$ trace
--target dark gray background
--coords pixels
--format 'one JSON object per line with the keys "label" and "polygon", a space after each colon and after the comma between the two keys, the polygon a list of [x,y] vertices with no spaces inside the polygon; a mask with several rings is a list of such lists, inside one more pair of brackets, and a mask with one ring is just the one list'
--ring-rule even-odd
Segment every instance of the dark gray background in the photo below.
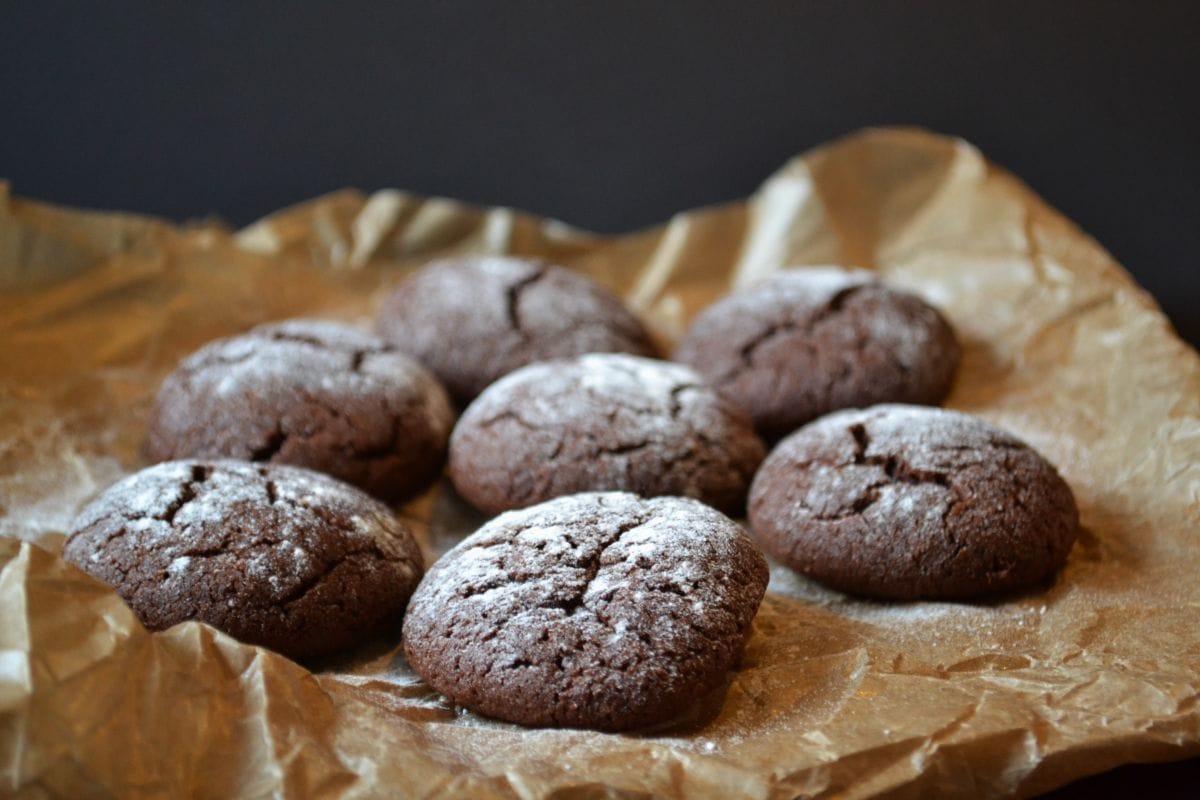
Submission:
{"label": "dark gray background", "polygon": [[[586,228],[614,233],[659,222],[677,210],[744,196],[793,154],[868,124],[912,123],[965,137],[1017,174],[1104,244],[1163,304],[1185,337],[1200,342],[1200,174],[1197,81],[1200,76],[1200,2],[965,2],[649,3],[505,3],[485,12],[474,3],[330,5],[291,3],[71,3],[0,0],[0,172],[19,194],[72,205],[128,209],[181,219],[216,214],[238,225],[288,204],[340,187],[395,187],[547,213]],[[1150,790],[1161,797],[1192,797],[1200,770],[1193,761],[1161,767],[1129,767],[1075,784],[1059,796],[1086,798]]]}
{"label": "dark gray background", "polygon": [[863,125],[904,122],[963,136],[1017,174],[1104,244],[1158,298],[1185,337],[1200,342],[1200,169],[1196,82],[1200,75],[1200,2],[1032,2],[582,3],[428,4],[192,3],[62,3],[0,1],[0,171],[20,194],[66,204],[135,210],[180,219],[216,214],[236,224],[335,188],[389,186],[529,209],[603,232],[622,231],[662,221],[676,210],[744,196],[791,155]]}

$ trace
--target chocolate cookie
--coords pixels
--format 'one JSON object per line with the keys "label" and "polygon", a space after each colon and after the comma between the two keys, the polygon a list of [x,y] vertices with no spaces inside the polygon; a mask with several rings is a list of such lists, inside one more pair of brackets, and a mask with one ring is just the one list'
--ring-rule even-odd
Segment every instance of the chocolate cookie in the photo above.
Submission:
{"label": "chocolate cookie", "polygon": [[456,488],[466,501],[489,513],[531,505],[557,496],[586,491],[627,490],[644,496],[679,495],[694,497],[731,513],[742,509],[748,485],[765,452],[745,414],[721,397],[687,366],[618,354],[589,354],[578,358],[528,365],[493,384],[465,411],[450,440],[450,474]]}
{"label": "chocolate cookie", "polygon": [[767,564],[747,535],[730,519],[696,501],[682,498],[643,499],[627,493],[591,493],[559,498],[535,507],[498,516],[437,561],[415,593],[404,622],[404,647],[409,663],[433,688],[472,711],[522,724],[619,730],[666,722],[719,684],[739,658],[768,579]]}
{"label": "chocolate cookie", "polygon": [[596,352],[623,352],[647,356],[657,355],[646,329],[613,294],[577,272],[544,263],[514,258],[479,256],[440,261],[427,265],[402,283],[381,307],[377,323],[381,335],[395,347],[416,357],[439,377],[462,408],[499,377],[532,362]]}
{"label": "chocolate cookie", "polygon": [[824,268],[791,271],[718,301],[698,316],[673,354],[675,359],[691,365],[751,415],[760,434],[774,440],[819,416],[837,409],[892,402],[938,405],[950,391],[961,353],[951,327],[937,311],[914,295],[888,287],[865,271]]}
{"label": "chocolate cookie", "polygon": [[148,629],[161,630],[188,619],[203,621],[245,642],[264,646],[296,659],[328,654],[358,644],[389,621],[398,621],[422,573],[422,557],[410,532],[383,504],[351,486],[315,472],[295,467],[228,461],[178,461],[155,465],[116,483],[80,513],[64,546],[63,557],[89,574],[114,586]]}
{"label": "chocolate cookie", "polygon": [[750,492],[749,519],[755,536],[769,554],[785,565],[844,592],[889,599],[962,599],[1035,586],[1050,578],[1065,561],[1077,534],[1078,515],[1072,492],[1053,467],[1035,451],[1011,435],[975,417],[945,410],[903,405],[888,405],[828,415],[794,433],[775,448],[758,472]]}
{"label": "chocolate cookie", "polygon": [[344,324],[311,320],[293,320],[259,327],[246,334],[212,342],[184,360],[161,386],[151,415],[146,455],[153,460],[224,457],[307,466],[354,484],[387,501],[402,500],[428,487],[441,473],[453,416],[447,395],[431,374],[414,360],[387,347],[382,340]]}

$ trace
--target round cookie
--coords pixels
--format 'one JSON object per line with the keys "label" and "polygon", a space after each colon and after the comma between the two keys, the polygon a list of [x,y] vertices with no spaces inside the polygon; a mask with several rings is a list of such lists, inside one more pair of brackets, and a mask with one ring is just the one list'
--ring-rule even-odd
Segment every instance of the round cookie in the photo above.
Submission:
{"label": "round cookie", "polygon": [[749,520],[756,539],[778,561],[825,584],[849,593],[888,599],[963,599],[1036,586],[1051,577],[1064,563],[1077,534],[1078,515],[1072,492],[1053,467],[1032,448],[983,420],[961,413],[919,406],[885,405],[864,410],[844,411],[821,418],[784,439],[764,462],[755,479],[749,497]]}
{"label": "round cookie", "polygon": [[440,474],[454,417],[446,393],[429,372],[411,358],[393,350],[377,337],[340,323],[311,320],[292,320],[258,327],[245,334],[215,341],[187,357],[162,383],[152,412],[145,451],[150,460],[161,461],[184,458],[230,458],[304,466],[333,475],[390,502],[405,499],[428,487]]}
{"label": "round cookie", "polygon": [[887,286],[866,271],[821,268],[790,271],[718,301],[698,315],[675,351],[674,359],[691,365],[751,415],[761,436],[775,440],[813,419],[834,410],[891,402],[937,405],[950,392],[961,351],[951,327],[941,315],[917,296]]}
{"label": "round cookie", "polygon": [[300,660],[346,649],[368,638],[387,622],[398,620],[422,574],[422,556],[409,530],[381,503],[353,487],[316,472],[293,467],[225,460],[168,462],[149,467],[118,482],[80,512],[64,545],[63,558],[94,577],[112,585],[149,630],[160,630],[190,619],[205,622],[244,642],[261,645]]}
{"label": "round cookie", "polygon": [[748,485],[765,452],[747,417],[686,366],[621,354],[589,354],[572,359],[538,363],[519,369],[489,387],[463,414],[450,439],[450,476],[461,497],[487,513],[532,505],[557,496],[587,491],[625,490],[645,496],[676,495],[694,497],[731,514],[742,510]]}
{"label": "round cookie", "polygon": [[396,348],[417,358],[437,375],[462,408],[499,377],[532,362],[596,352],[621,352],[655,357],[655,348],[645,328],[615,295],[577,272],[542,262],[507,257],[479,256],[432,262],[408,278],[383,303],[378,318],[378,330]]}
{"label": "round cookie", "polygon": [[425,681],[452,701],[484,715],[528,725],[623,730],[667,721],[721,683],[740,656],[768,580],[767,564],[749,537],[731,520],[699,502],[683,498],[643,499],[629,493],[588,493],[556,499],[532,508],[502,514],[460,543],[433,566],[414,595],[404,622],[404,648],[409,663]]}

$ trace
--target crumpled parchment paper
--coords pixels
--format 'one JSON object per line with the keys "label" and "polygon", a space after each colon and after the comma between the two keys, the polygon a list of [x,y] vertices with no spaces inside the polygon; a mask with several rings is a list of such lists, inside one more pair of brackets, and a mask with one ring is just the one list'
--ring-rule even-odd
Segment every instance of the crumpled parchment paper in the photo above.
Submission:
{"label": "crumpled parchment paper", "polygon": [[[212,222],[180,228],[137,216],[64,210],[0,194],[0,792],[32,797],[240,796],[589,797],[608,796],[839,797],[1030,795],[1125,762],[1172,759],[1200,753],[1200,363],[1149,299],[1096,243],[964,142],[910,130],[872,130],[824,146],[786,164],[747,202],[681,213],[662,227],[622,237],[594,236],[506,209],[484,209],[396,192],[341,192],[284,210],[236,234]],[[1064,571],[1052,588],[987,604],[879,604],[851,599],[776,568],[741,666],[725,688],[671,727],[635,735],[523,729],[458,712],[416,679],[388,640],[310,670],[193,623],[148,635],[114,593],[56,558],[63,532],[82,502],[137,467],[149,399],[177,359],[207,341],[271,319],[307,314],[366,322],[388,287],[426,259],[469,250],[538,255],[573,266],[622,292],[668,342],[696,311],[733,287],[789,266],[839,263],[870,268],[943,308],[965,343],[965,362],[948,403],[1016,431],[1057,465],[1077,494],[1084,529]],[[479,522],[440,487],[403,509],[433,557]]]}

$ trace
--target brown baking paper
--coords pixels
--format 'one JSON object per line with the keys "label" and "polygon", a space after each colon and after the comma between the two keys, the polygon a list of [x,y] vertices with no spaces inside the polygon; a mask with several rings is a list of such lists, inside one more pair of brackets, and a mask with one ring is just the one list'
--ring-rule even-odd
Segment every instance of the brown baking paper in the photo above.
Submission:
{"label": "brown baking paper", "polygon": [[[181,228],[139,217],[64,210],[0,195],[0,536],[0,793],[22,796],[557,797],[641,796],[798,797],[1029,795],[1125,762],[1173,759],[1200,753],[1200,536],[1200,363],[1150,300],[1097,244],[964,142],[904,129],[856,134],[788,163],[746,202],[682,213],[659,229],[608,239],[504,209],[483,209],[395,192],[340,192],[285,210],[236,234],[212,222]],[[868,267],[944,309],[965,343],[965,361],[948,404],[1012,429],[1056,463],[1076,493],[1084,526],[1067,566],[1052,588],[997,602],[881,604],[854,600],[776,568],[741,665],[729,684],[671,727],[632,736],[520,728],[461,713],[423,685],[395,653],[395,636],[312,671],[194,623],[148,635],[114,593],[56,558],[63,531],[83,501],[137,467],[150,397],[177,359],[212,338],[288,315],[320,315],[366,323],[388,286],[431,257],[470,251],[541,255],[573,266],[622,292],[668,341],[696,311],[730,289],[785,267],[838,263]],[[479,522],[440,488],[405,508],[432,558]]]}

